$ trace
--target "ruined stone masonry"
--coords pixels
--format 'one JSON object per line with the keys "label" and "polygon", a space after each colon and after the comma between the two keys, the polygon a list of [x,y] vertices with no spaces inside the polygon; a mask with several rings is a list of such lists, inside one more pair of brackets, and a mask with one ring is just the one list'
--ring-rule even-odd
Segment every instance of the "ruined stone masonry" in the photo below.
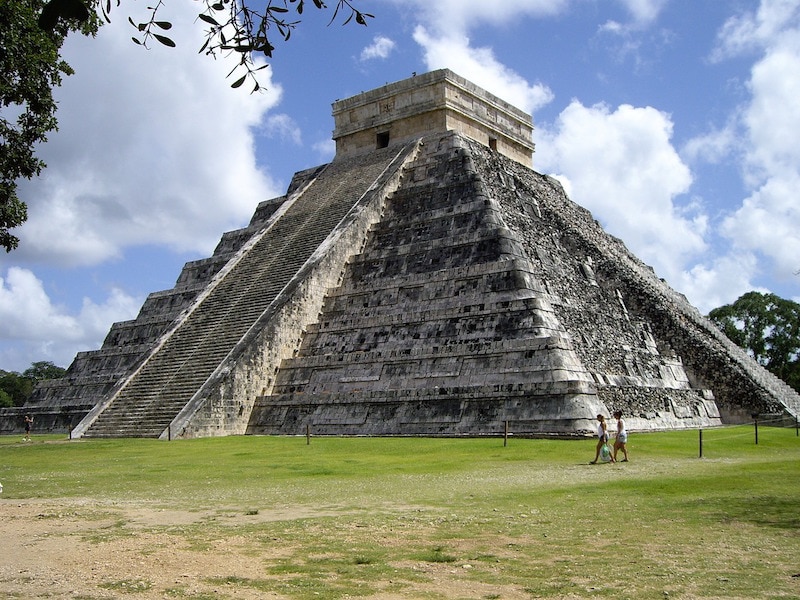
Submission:
{"label": "ruined stone masonry", "polygon": [[[330,164],[296,174],[285,196],[260,204],[247,228],[225,234],[211,258],[186,264],[173,289],[150,295],[135,320],[114,325],[100,350],[78,354],[64,379],[43,384],[23,411],[37,414],[37,424],[78,437],[187,437],[236,434],[395,435],[498,435],[507,425],[516,435],[584,435],[594,431],[596,414],[622,409],[632,430],[702,427],[750,420],[753,413],[780,414],[793,421],[800,412],[800,396],[748,357],[616,239],[605,233],[589,212],[569,200],[556,180],[532,171],[531,117],[445,69],[414,77],[333,104],[337,155]],[[5,431],[19,415],[12,410],[0,415]]]}

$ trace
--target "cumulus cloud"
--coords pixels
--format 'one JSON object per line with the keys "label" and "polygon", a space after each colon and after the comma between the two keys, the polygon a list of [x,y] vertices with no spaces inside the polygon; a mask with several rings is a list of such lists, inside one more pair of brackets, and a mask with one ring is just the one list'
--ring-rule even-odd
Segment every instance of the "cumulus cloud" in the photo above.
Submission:
{"label": "cumulus cloud", "polygon": [[[800,95],[800,3],[783,0],[763,0],[757,11],[740,14],[728,20],[719,33],[717,46],[712,57],[719,60],[757,50],[759,56],[751,70],[748,86],[750,98],[740,113],[739,133],[743,140],[742,168],[746,175],[746,182],[752,192],[723,222],[722,231],[733,247],[767,259],[779,278],[790,280],[800,266],[800,242],[796,232],[800,229],[800,212],[797,201],[797,190],[800,183],[800,147],[797,143],[796,132],[800,130],[800,106],[796,100]],[[760,268],[770,269],[766,263]]]}
{"label": "cumulus cloud", "polygon": [[417,23],[413,37],[423,50],[423,59],[428,70],[448,68],[526,112],[532,112],[553,100],[553,94],[547,86],[537,82],[533,84],[498,60],[491,47],[471,47],[468,33],[471,28],[480,25],[502,26],[524,17],[550,17],[563,13],[570,5],[570,0],[508,0],[492,3],[481,0],[441,0],[434,2],[422,0],[394,0],[408,9]]}
{"label": "cumulus cloud", "polygon": [[363,49],[360,55],[360,61],[366,61],[376,59],[386,59],[396,46],[394,41],[386,36],[378,35],[373,38],[373,43]]}
{"label": "cumulus cloud", "polygon": [[268,137],[277,137],[282,140],[286,140],[291,142],[296,145],[302,145],[302,131],[295,121],[288,114],[275,114],[267,117],[264,122],[261,132]]}
{"label": "cumulus cloud", "polygon": [[727,20],[718,33],[717,38],[717,44],[711,55],[712,61],[720,61],[746,53],[754,52],[773,45],[777,37],[781,36],[787,29],[797,28],[800,23],[800,4],[795,0],[763,0],[756,11],[747,11],[731,17]]}
{"label": "cumulus cloud", "polygon": [[504,0],[500,2],[487,2],[483,0],[438,0],[434,2],[427,0],[395,0],[396,3],[410,9],[418,22],[435,31],[437,36],[447,32],[464,33],[474,26],[481,24],[503,25],[524,16],[539,17],[553,16],[561,13],[569,7],[571,0]]}
{"label": "cumulus cloud", "polygon": [[490,47],[477,48],[471,47],[467,36],[453,35],[442,37],[433,36],[423,26],[418,26],[414,33],[414,40],[424,49],[424,59],[428,69],[450,68],[455,72],[519,108],[531,114],[553,100],[553,94],[548,87],[539,83],[531,85],[526,79],[498,61]]}
{"label": "cumulus cloud", "polygon": [[720,163],[740,147],[736,122],[727,124],[724,128],[714,129],[691,139],[682,147],[681,154],[692,162],[705,162],[713,164]]}
{"label": "cumulus cloud", "polygon": [[175,6],[180,12],[171,16],[177,48],[154,47],[148,51],[131,43],[128,24],[121,13],[93,39],[71,36],[64,48],[65,59],[78,70],[56,93],[59,104],[59,129],[40,150],[48,166],[40,179],[21,183],[20,195],[29,205],[29,221],[19,230],[20,248],[15,257],[18,261],[57,260],[63,265],[92,265],[120,255],[126,246],[157,243],[177,250],[206,252],[214,247],[221,230],[242,226],[260,200],[275,195],[275,184],[255,165],[253,129],[280,99],[280,87],[268,82],[266,94],[250,94],[229,88],[224,79],[232,64],[228,59],[211,60],[196,53],[203,36],[194,23],[196,8]]}
{"label": "cumulus cloud", "polygon": [[704,234],[707,226],[707,217],[695,206],[680,206],[675,199],[687,192],[692,182],[692,174],[671,143],[672,125],[669,115],[650,107],[640,108],[624,105],[613,110],[605,104],[585,106],[576,100],[561,112],[552,130],[539,127],[537,153],[534,158],[536,169],[553,173],[567,183],[572,199],[592,211],[610,233],[619,237],[644,261],[654,267],[661,276],[673,281],[678,277],[687,261],[705,250]]}
{"label": "cumulus cloud", "polygon": [[743,294],[751,290],[768,291],[756,286],[752,283],[758,272],[758,258],[749,252],[733,252],[712,257],[707,263],[699,263],[676,275],[674,281],[670,281],[674,288],[681,290],[704,315],[713,309],[731,302]]}
{"label": "cumulus cloud", "polygon": [[800,268],[800,237],[797,232],[800,231],[800,208],[797,201],[797,191],[800,187],[800,176],[796,172],[793,176],[771,177],[765,183],[743,202],[739,208],[724,220],[722,227],[723,234],[727,236],[735,247],[764,255],[770,258],[781,276],[788,279]]}
{"label": "cumulus cloud", "polygon": [[632,17],[634,26],[638,28],[644,27],[654,22],[663,8],[666,4],[668,0],[620,0],[620,3],[625,7]]}
{"label": "cumulus cloud", "polygon": [[79,314],[71,314],[64,306],[53,305],[41,282],[30,270],[16,267],[10,267],[5,278],[0,278],[0,339],[4,340],[0,348],[0,360],[6,370],[22,371],[36,361],[50,361],[60,366],[68,366],[75,354],[75,347],[96,348],[100,346],[108,330],[109,323],[133,318],[142,302],[142,298],[134,298],[117,289],[112,289],[103,304],[98,304],[85,297]]}
{"label": "cumulus cloud", "polygon": [[800,106],[797,101],[800,96],[800,29],[796,29],[791,36],[785,36],[753,67],[750,82],[752,98],[744,117],[751,143],[748,161],[751,166],[769,176],[795,174],[800,164],[800,146],[797,142],[797,133],[800,129]]}

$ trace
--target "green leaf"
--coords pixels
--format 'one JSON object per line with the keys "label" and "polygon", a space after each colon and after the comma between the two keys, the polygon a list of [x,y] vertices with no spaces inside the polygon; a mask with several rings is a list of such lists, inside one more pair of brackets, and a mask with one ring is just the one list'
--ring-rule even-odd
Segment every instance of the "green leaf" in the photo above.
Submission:
{"label": "green leaf", "polygon": [[135,37],[131,37],[132,41],[138,45],[142,45],[142,42],[138,39]]}
{"label": "green leaf", "polygon": [[233,88],[237,88],[239,87],[243,84],[246,79],[247,75],[244,75],[239,79],[232,84],[231,87]]}
{"label": "green leaf", "polygon": [[170,22],[162,21],[155,21],[154,24],[160,28],[164,30],[168,30],[172,28],[172,24]]}
{"label": "green leaf", "polygon": [[276,6],[269,6],[267,10],[270,12],[285,13],[289,12],[287,8]]}
{"label": "green leaf", "polygon": [[154,37],[161,43],[166,46],[170,47],[174,47],[176,46],[175,42],[171,39],[165,36],[162,36],[158,34],[153,34]]}
{"label": "green leaf", "polygon": [[212,25],[219,27],[220,25],[214,18],[208,15],[202,13],[197,16],[201,19],[201,20]]}

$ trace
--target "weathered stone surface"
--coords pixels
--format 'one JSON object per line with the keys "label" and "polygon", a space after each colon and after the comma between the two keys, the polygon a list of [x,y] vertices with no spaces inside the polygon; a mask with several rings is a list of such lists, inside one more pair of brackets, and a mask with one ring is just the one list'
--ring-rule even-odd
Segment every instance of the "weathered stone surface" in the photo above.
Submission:
{"label": "weathered stone surface", "polygon": [[[516,434],[585,434],[594,430],[594,415],[622,409],[632,429],[710,426],[790,405],[797,396],[724,340],[698,312],[625,249],[621,242],[604,233],[588,212],[568,200],[557,183],[456,134],[426,137],[415,161],[407,166],[402,186],[389,197],[381,222],[370,232],[363,250],[349,261],[341,285],[329,293],[317,323],[309,326],[296,356],[282,362],[272,393],[256,400],[248,431],[254,433],[302,433],[362,435],[481,435],[502,432],[506,422]],[[773,392],[761,387],[769,379]],[[729,367],[736,364],[750,375]]]}
{"label": "weathered stone surface", "polygon": [[394,144],[404,144],[425,135],[454,131],[479,142],[530,168],[534,146],[532,139],[533,123],[529,115],[447,69],[442,69],[409,78],[333,103],[334,130],[333,137],[336,143],[336,155],[341,158],[356,155]]}
{"label": "weathered stone surface", "polygon": [[[148,436],[165,438],[236,434],[449,435],[497,435],[507,427],[517,435],[584,435],[594,431],[596,414],[622,409],[630,429],[684,428],[748,421],[754,412],[798,416],[800,396],[753,361],[596,222],[589,212],[569,200],[556,181],[533,171],[518,158],[497,153],[481,130],[451,131],[436,124],[433,132],[417,136],[407,81],[394,90],[404,139],[373,150],[358,136],[379,125],[336,127],[358,150],[341,152],[331,164],[297,173],[286,196],[259,204],[248,227],[224,235],[212,257],[186,264],[173,289],[149,295],[136,320],[113,325],[101,350],[78,354],[64,379],[43,384],[27,407],[0,414],[5,431],[20,427],[22,412],[34,412],[39,429],[70,430],[74,436]],[[362,119],[388,91],[335,104]],[[422,111],[428,119],[431,88],[425,87]],[[492,99],[469,88],[475,98]]]}

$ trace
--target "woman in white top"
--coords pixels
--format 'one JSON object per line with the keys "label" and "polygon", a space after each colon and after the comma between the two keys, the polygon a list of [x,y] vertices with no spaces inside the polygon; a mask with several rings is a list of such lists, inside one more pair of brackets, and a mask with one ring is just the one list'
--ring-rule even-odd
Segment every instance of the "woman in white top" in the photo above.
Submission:
{"label": "woman in white top", "polygon": [[613,458],[616,462],[617,451],[621,449],[624,455],[622,462],[628,462],[627,441],[627,433],[624,422],[622,418],[622,411],[615,411],[614,416],[617,420],[617,433],[613,448]]}
{"label": "woman in white top", "polygon": [[[608,440],[608,430],[605,418],[601,413],[596,416],[598,423],[598,427],[597,431],[598,441],[596,448],[596,455],[594,460],[589,462],[591,464],[596,464],[600,455],[602,449]],[[613,457],[611,462],[614,462]]]}

